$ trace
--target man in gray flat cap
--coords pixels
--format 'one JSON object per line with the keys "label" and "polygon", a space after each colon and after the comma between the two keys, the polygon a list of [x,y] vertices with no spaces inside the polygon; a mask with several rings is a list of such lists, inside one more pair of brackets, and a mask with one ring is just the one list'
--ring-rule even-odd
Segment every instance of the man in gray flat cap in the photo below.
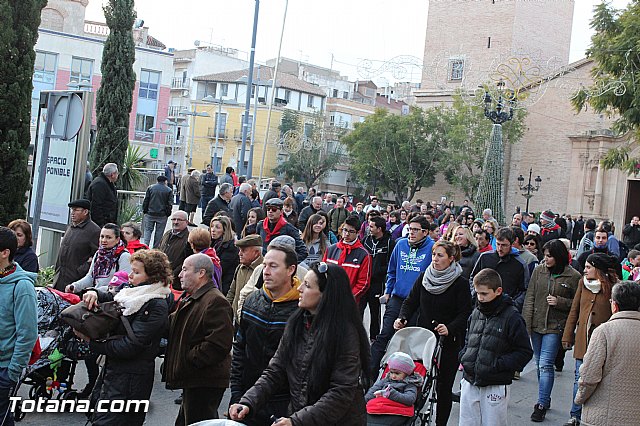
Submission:
{"label": "man in gray flat cap", "polygon": [[246,284],[252,275],[255,269],[262,264],[263,260],[262,251],[262,239],[259,235],[253,234],[239,240],[235,244],[239,251],[239,255],[240,263],[237,267],[229,290],[226,295],[227,299],[232,306],[236,323],[239,321],[237,310],[240,291]]}

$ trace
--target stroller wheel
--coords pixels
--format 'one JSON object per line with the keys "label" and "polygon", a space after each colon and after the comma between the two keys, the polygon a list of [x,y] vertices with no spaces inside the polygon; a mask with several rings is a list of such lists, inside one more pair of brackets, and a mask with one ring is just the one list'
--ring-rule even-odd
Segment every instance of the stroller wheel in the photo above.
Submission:
{"label": "stroller wheel", "polygon": [[46,389],[46,385],[40,385],[36,386],[34,390],[34,397],[41,398],[50,399],[52,396],[52,391],[50,391]]}

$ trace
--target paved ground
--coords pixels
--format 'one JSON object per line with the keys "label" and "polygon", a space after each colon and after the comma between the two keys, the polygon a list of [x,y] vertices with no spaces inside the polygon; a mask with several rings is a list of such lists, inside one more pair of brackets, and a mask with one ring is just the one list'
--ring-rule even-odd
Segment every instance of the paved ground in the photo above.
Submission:
{"label": "paved ground", "polygon": [[[509,407],[509,425],[520,425],[531,424],[530,417],[534,405],[537,401],[538,388],[535,370],[535,366],[532,361],[524,370],[519,381],[515,381],[511,388],[511,395]],[[565,360],[566,365],[564,371],[556,374],[556,379],[552,395],[552,409],[548,411],[545,423],[552,425],[560,425],[569,418],[573,381],[573,371],[574,363],[571,352],[567,352]],[[158,359],[156,363],[158,367],[151,399],[151,406],[145,424],[156,426],[173,425],[179,408],[173,401],[179,394],[179,392],[167,390],[160,381],[159,367],[162,360]],[[54,413],[38,414],[32,413],[27,415],[20,424],[39,426],[43,425],[56,426],[83,425],[86,421],[84,414]],[[86,371],[82,363],[78,366],[77,383],[76,388],[82,388],[86,382]],[[458,425],[459,405],[455,402],[448,425]],[[221,406],[221,413],[227,408],[229,399],[228,390]],[[200,223],[200,208],[194,222]],[[21,389],[20,396],[27,397],[26,389]],[[369,322],[368,311],[365,315],[365,324]]]}

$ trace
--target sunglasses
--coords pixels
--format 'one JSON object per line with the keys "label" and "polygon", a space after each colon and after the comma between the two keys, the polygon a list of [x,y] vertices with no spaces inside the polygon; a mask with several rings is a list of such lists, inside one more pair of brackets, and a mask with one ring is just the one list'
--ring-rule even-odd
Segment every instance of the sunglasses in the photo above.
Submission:
{"label": "sunglasses", "polygon": [[267,211],[271,211],[273,212],[281,210],[281,208],[277,206],[268,206],[267,209]]}
{"label": "sunglasses", "polygon": [[528,246],[535,246],[536,244],[536,243],[532,241],[525,242],[525,245]]}

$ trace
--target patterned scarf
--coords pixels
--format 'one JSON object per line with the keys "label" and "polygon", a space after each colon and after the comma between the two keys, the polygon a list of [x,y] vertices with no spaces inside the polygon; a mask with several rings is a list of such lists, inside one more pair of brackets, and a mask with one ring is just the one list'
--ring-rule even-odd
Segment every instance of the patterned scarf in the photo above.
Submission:
{"label": "patterned scarf", "polygon": [[121,239],[120,242],[115,246],[111,248],[106,248],[102,246],[98,249],[94,262],[93,269],[93,279],[108,277],[118,260],[121,254],[127,248]]}
{"label": "patterned scarf", "polygon": [[422,283],[424,288],[430,293],[436,295],[444,293],[457,279],[462,273],[462,268],[457,261],[453,261],[447,269],[440,271],[435,269],[433,263],[429,265],[424,274]]}

